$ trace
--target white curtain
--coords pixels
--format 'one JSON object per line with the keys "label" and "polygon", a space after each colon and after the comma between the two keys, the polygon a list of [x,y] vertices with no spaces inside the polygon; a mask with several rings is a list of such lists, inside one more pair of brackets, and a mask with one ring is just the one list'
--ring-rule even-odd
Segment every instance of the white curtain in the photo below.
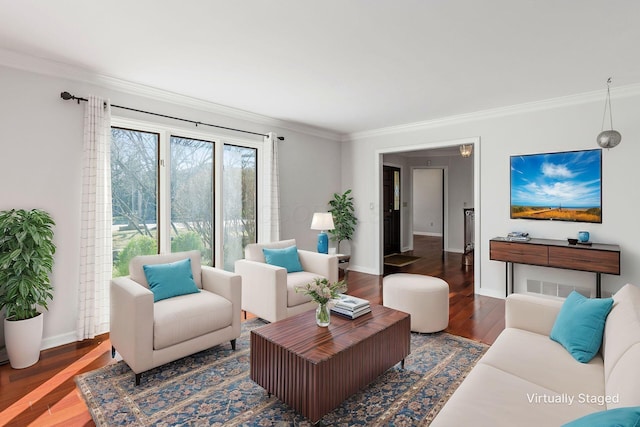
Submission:
{"label": "white curtain", "polygon": [[276,133],[270,132],[264,139],[263,169],[265,172],[263,176],[263,190],[264,197],[263,213],[262,242],[272,242],[280,240],[280,209],[279,186],[278,157],[278,141]]}
{"label": "white curtain", "polygon": [[112,274],[112,206],[110,152],[111,129],[110,131],[111,111],[109,101],[98,97],[90,96],[85,109],[84,134],[84,150],[81,207],[81,224],[79,298],[78,305],[77,340],[92,338],[109,330],[109,284]]}

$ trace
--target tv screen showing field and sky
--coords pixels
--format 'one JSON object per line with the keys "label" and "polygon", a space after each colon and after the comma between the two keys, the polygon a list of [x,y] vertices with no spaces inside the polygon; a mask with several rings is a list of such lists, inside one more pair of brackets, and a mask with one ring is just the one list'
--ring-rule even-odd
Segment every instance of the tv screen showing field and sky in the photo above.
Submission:
{"label": "tv screen showing field and sky", "polygon": [[511,156],[511,218],[567,221],[597,223],[602,223],[602,149],[551,153]]}

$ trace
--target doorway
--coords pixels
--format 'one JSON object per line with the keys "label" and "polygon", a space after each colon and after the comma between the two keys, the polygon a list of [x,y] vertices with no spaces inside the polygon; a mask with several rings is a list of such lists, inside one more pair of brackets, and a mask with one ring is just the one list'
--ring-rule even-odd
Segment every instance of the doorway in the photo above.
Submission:
{"label": "doorway", "polygon": [[444,242],[446,241],[445,214],[445,167],[440,167],[428,168],[418,167],[413,169],[411,190],[412,192],[412,235],[423,236],[438,237],[440,242],[441,250],[444,251]]}
{"label": "doorway", "polygon": [[384,256],[397,253],[400,253],[401,237],[401,220],[400,216],[401,196],[401,169],[397,167],[383,165],[383,212]]}
{"label": "doorway", "polygon": [[[379,255],[372,274],[384,275],[385,241],[385,216],[388,212],[388,205],[384,203],[384,166],[393,165],[400,168],[414,168],[425,167],[439,168],[445,166],[445,181],[449,184],[445,186],[444,233],[447,237],[442,240],[446,252],[459,253],[458,257],[462,256],[464,250],[463,243],[462,208],[467,207],[475,207],[474,242],[481,242],[480,193],[480,156],[481,148],[479,136],[455,140],[448,140],[403,146],[382,148],[375,151],[375,159],[374,163],[376,192],[379,208],[379,222],[372,238]],[[480,293],[480,263],[478,258],[480,253],[477,249],[473,254],[474,262],[474,293]],[[401,218],[406,222],[401,227],[401,237],[407,238],[408,250],[413,249],[412,241],[408,240],[412,236],[403,236],[412,226],[411,212],[407,211],[406,215],[402,214]],[[470,159],[461,157],[459,148],[461,144],[473,145],[473,153]],[[408,203],[407,208],[412,207],[412,200],[407,200],[404,193],[400,207]],[[406,182],[411,181],[411,175],[403,177]],[[461,177],[456,173],[461,170],[465,171]],[[412,189],[405,186],[403,193]],[[455,172],[453,178],[450,175],[452,170]],[[411,191],[407,197],[411,198]]]}

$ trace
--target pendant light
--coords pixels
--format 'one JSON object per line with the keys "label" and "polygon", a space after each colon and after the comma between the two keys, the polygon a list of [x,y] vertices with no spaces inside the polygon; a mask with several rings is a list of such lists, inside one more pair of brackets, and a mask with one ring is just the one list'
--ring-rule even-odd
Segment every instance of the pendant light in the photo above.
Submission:
{"label": "pendant light", "polygon": [[459,149],[462,157],[466,158],[470,157],[472,153],[473,145],[469,144],[470,145],[460,145]]}
{"label": "pendant light", "polygon": [[[613,129],[612,118],[612,114],[610,98],[610,86],[612,79],[610,76],[607,81],[607,93],[606,97],[601,130],[597,137],[597,142],[600,147],[609,149],[617,146],[621,141],[621,134],[617,131]],[[605,119],[606,117],[607,108],[609,109],[610,125],[610,130],[604,130]]]}

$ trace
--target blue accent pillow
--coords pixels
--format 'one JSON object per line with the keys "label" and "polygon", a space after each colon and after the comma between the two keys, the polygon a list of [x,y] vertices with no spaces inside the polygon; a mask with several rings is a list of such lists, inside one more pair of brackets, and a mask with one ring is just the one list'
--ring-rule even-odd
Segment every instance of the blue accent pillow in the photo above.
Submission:
{"label": "blue accent pillow", "polygon": [[154,302],[173,297],[188,294],[200,292],[193,278],[191,266],[191,258],[165,264],[144,265],[143,268],[149,286],[154,296]]}
{"label": "blue accent pillow", "polygon": [[263,248],[263,253],[267,264],[286,268],[288,273],[303,271],[298,254],[297,247],[294,245],[289,247],[280,249],[275,249]]}
{"label": "blue accent pillow", "polygon": [[562,427],[590,427],[594,426],[605,427],[640,427],[640,406],[635,407],[626,407],[607,410],[590,414],[577,419],[563,425]]}
{"label": "blue accent pillow", "polygon": [[600,349],[606,319],[613,305],[613,298],[595,299],[587,298],[573,290],[563,304],[550,333],[550,338],[559,343],[579,362],[586,363],[590,361]]}

